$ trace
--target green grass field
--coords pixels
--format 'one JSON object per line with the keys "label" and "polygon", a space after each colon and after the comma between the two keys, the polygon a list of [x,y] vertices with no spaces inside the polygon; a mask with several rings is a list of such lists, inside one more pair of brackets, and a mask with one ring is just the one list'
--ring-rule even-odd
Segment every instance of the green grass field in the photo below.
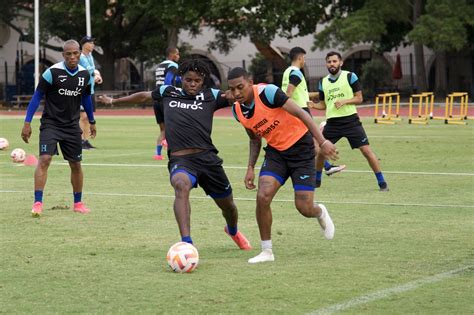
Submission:
{"label": "green grass field", "polygon": [[240,217],[239,227],[248,237],[255,248],[249,252],[240,251],[223,232],[224,221],[217,207],[199,188],[192,192],[192,235],[201,257],[198,269],[192,274],[174,274],[167,266],[165,258],[168,248],[180,239],[172,208],[173,192],[170,186],[165,161],[152,161],[154,143],[158,130],[153,117],[98,117],[98,137],[93,143],[100,149],[85,152],[83,161],[85,177],[84,200],[92,211],[87,215],[73,214],[69,169],[60,156],[55,158],[50,170],[44,198],[45,210],[40,219],[31,218],[30,211],[33,200],[33,168],[13,164],[8,156],[12,148],[19,147],[37,155],[39,118],[34,120],[32,143],[26,146],[20,139],[22,118],[0,117],[0,136],[10,140],[10,149],[0,152],[0,232],[1,240],[0,313],[199,313],[270,314],[347,313],[400,314],[411,313],[434,314],[474,314],[474,124],[463,126],[445,125],[435,120],[427,126],[408,125],[406,121],[397,126],[375,125],[368,119],[363,121],[371,143],[381,162],[391,192],[379,192],[375,179],[361,153],[351,150],[345,139],[338,143],[342,163],[348,166],[347,172],[323,178],[323,186],[316,191],[317,200],[326,204],[336,225],[336,235],[334,241],[326,241],[320,234],[317,222],[301,216],[294,207],[291,184],[282,187],[273,204],[273,244],[276,262],[249,266],[247,259],[259,253],[260,247],[258,230],[255,220],[255,191],[245,191],[243,180],[248,154],[247,137],[240,126],[228,118],[216,118],[213,137],[233,186]]}

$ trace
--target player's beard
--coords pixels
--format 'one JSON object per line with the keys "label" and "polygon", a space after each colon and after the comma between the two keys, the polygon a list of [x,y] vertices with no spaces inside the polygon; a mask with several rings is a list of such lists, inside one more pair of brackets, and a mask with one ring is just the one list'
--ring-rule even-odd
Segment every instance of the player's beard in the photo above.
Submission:
{"label": "player's beard", "polygon": [[337,66],[339,67],[332,67],[328,68],[328,70],[330,74],[334,75],[338,74],[341,68],[341,66]]}

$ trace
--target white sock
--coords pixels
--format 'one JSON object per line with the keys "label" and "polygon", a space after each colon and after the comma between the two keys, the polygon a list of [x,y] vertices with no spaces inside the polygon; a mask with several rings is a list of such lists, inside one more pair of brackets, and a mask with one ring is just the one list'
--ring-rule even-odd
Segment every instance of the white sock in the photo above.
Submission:
{"label": "white sock", "polygon": [[262,240],[261,243],[262,250],[270,249],[271,251],[272,247],[272,240]]}

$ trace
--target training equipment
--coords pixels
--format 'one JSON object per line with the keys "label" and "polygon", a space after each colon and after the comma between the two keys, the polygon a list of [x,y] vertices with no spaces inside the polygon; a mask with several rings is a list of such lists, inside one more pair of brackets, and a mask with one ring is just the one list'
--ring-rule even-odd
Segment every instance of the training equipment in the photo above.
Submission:
{"label": "training equipment", "polygon": [[73,211],[79,213],[86,214],[90,212],[90,209],[87,208],[83,202],[76,202],[73,207]]}
{"label": "training equipment", "polygon": [[24,165],[27,166],[36,166],[38,164],[38,160],[35,155],[31,154],[28,154],[26,158],[23,162]]}
{"label": "training equipment", "polygon": [[[463,120],[471,119],[468,116],[468,93],[464,92],[456,92],[449,94],[446,98],[445,120],[445,124],[454,124],[463,125],[467,124]],[[453,114],[453,106],[455,98],[459,98],[459,114]]]}
{"label": "training equipment", "polygon": [[174,272],[181,273],[189,273],[193,271],[198,265],[199,259],[199,255],[197,250],[192,244],[184,242],[178,242],[171,246],[168,252],[166,257],[168,264]]}
{"label": "training equipment", "polygon": [[20,148],[16,148],[11,152],[10,157],[11,157],[13,162],[17,163],[21,163],[25,160],[26,156],[26,152],[22,149]]}
{"label": "training equipment", "polygon": [[32,207],[32,211],[31,212],[33,217],[39,217],[41,215],[43,208],[43,203],[39,201],[38,201],[34,203]]}
{"label": "training equipment", "polygon": [[8,140],[5,138],[0,138],[0,150],[3,150],[8,148],[9,144]]}
{"label": "training equipment", "polygon": [[[434,101],[434,96],[433,92],[424,92],[420,94],[412,94],[409,101],[409,117],[408,124],[427,124],[429,119],[433,117]],[[413,115],[413,103],[414,99],[418,99],[418,115],[416,116]]]}
{"label": "training equipment", "polygon": [[252,248],[251,244],[250,243],[244,235],[239,231],[237,231],[236,235],[232,236],[229,232],[227,226],[225,226],[224,229],[225,233],[229,235],[232,239],[239,247],[240,249],[245,250],[251,250]]}
{"label": "training equipment", "polygon": [[[401,121],[400,114],[400,94],[397,92],[394,93],[389,93],[379,94],[376,96],[375,107],[375,115],[374,122],[380,124],[395,124],[395,121]],[[379,111],[379,99],[382,99],[382,115],[378,117]],[[395,114],[392,113],[392,106],[394,97],[396,98],[395,109]]]}
{"label": "training equipment", "polygon": [[326,207],[322,204],[318,204],[322,211],[322,213],[318,220],[319,223],[321,228],[321,232],[327,240],[330,240],[334,238],[335,231],[335,227],[333,222]]}
{"label": "training equipment", "polygon": [[260,254],[248,260],[248,263],[253,264],[265,262],[273,262],[275,259],[273,254],[272,249],[264,249]]}

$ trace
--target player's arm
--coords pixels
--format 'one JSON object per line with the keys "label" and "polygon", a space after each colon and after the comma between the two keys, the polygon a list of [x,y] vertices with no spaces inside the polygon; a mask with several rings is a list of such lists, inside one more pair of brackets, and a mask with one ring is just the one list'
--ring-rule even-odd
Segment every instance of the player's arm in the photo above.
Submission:
{"label": "player's arm", "polygon": [[32,133],[31,126],[31,122],[37,109],[38,109],[40,103],[46,92],[52,84],[52,74],[49,68],[42,74],[39,83],[31,100],[28,105],[23,127],[22,129],[21,136],[24,142],[28,143]]}
{"label": "player's arm", "polygon": [[316,124],[311,117],[292,100],[288,99],[285,103],[282,108],[283,109],[292,115],[298,118],[306,125],[310,132],[316,140],[322,152],[325,156],[334,160],[338,159],[338,153],[336,147],[333,143],[326,139],[325,139],[320,130]]}
{"label": "player's arm", "polygon": [[102,95],[98,97],[98,101],[106,105],[119,105],[140,104],[145,103],[152,100],[152,92],[150,91],[142,91],[144,92],[139,92],[126,96],[119,98],[114,98],[103,95]]}
{"label": "player's arm", "polygon": [[83,95],[82,96],[82,104],[87,115],[89,121],[90,127],[90,136],[95,139],[96,133],[96,122],[94,116],[93,109],[92,98],[90,94],[85,94]]}
{"label": "player's arm", "polygon": [[324,110],[326,109],[326,105],[324,99],[325,99],[324,92],[322,88],[322,80],[321,80],[318,85],[319,85],[319,91],[317,92],[310,93],[310,97],[315,97],[318,92],[319,96],[319,101],[320,102],[316,103],[312,101],[308,102],[308,107],[319,110]]}
{"label": "player's arm", "polygon": [[255,189],[256,187],[254,182],[255,178],[255,174],[254,169],[260,153],[262,142],[261,137],[255,135],[253,131],[246,128],[245,129],[249,137],[249,157],[248,166],[244,181],[245,185],[247,189]]}

